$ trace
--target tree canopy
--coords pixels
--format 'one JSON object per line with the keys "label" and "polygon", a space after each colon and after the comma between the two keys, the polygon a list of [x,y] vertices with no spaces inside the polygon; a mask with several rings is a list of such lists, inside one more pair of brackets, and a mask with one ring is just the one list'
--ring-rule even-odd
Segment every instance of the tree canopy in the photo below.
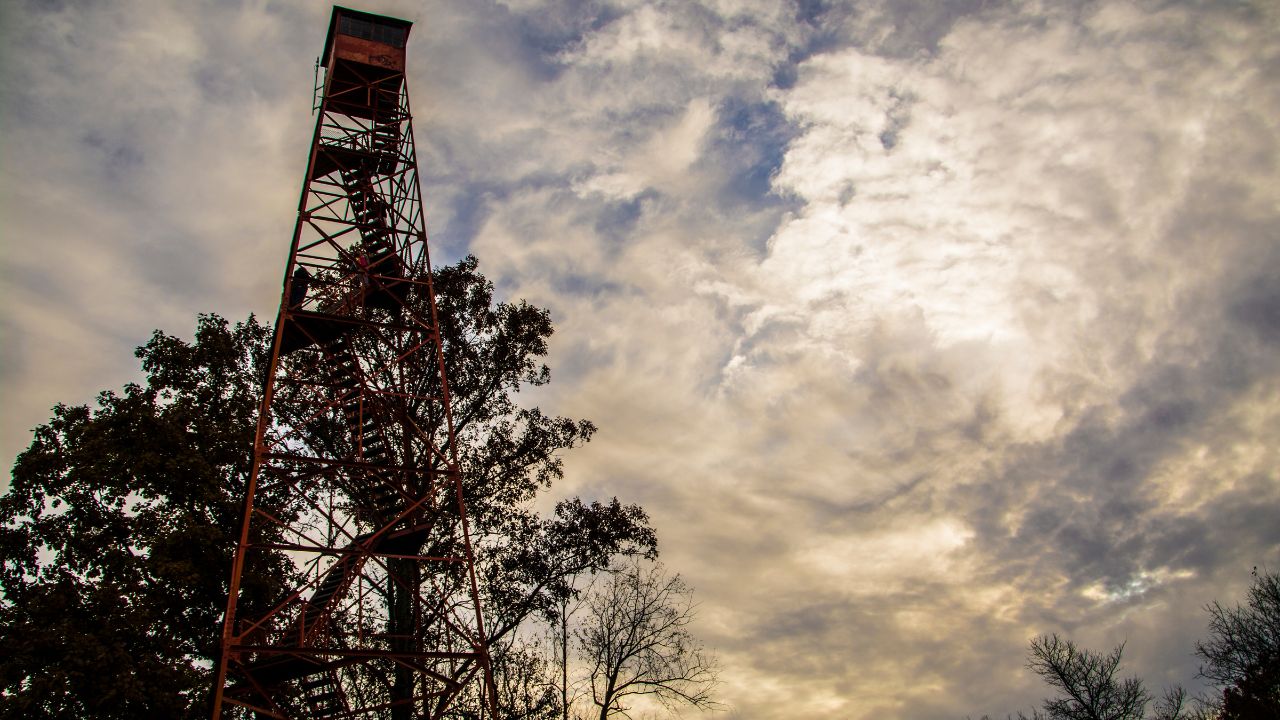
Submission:
{"label": "tree canopy", "polygon": [[[3,712],[12,717],[121,716],[155,710],[178,717],[187,714],[200,693],[207,659],[216,652],[216,627],[225,604],[227,566],[235,539],[239,501],[249,468],[253,421],[268,329],[252,318],[233,327],[220,317],[200,316],[193,344],[157,331],[137,352],[146,375],[145,382],[98,395],[96,407],[57,405],[50,423],[36,428],[32,445],[16,459],[9,492],[0,499],[0,569],[6,594],[0,608],[0,677]],[[256,568],[252,576],[261,596],[270,594],[286,568]]]}
{"label": "tree canopy", "polygon": [[[252,317],[234,325],[215,315],[201,315],[192,342],[158,331],[137,351],[146,379],[98,396],[96,406],[59,404],[15,463],[11,488],[0,500],[0,578],[5,588],[0,610],[0,717],[134,717],[145,712],[171,717],[202,716],[239,525],[271,330]],[[492,287],[471,257],[434,273],[469,513],[475,532],[478,568],[493,640],[509,635],[535,613],[552,613],[572,573],[603,568],[616,556],[656,554],[656,537],[642,508],[617,501],[589,502],[574,498],[560,503],[550,517],[539,516],[531,506],[538,493],[562,476],[561,452],[589,440],[595,427],[588,421],[553,416],[515,402],[520,388],[548,383],[551,372],[541,361],[553,328],[547,311],[524,303],[494,303]],[[290,581],[295,568],[281,555],[264,554],[256,566],[245,569],[243,602],[271,602]],[[339,440],[317,425],[306,440],[318,445]]]}

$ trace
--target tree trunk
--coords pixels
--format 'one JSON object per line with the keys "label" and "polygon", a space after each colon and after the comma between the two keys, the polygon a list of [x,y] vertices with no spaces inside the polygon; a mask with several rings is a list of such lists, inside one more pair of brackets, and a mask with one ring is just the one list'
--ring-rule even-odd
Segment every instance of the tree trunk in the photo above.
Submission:
{"label": "tree trunk", "polygon": [[604,695],[600,713],[599,720],[608,720],[609,712],[614,692],[614,679],[610,678]]}
{"label": "tree trunk", "polygon": [[[415,560],[390,557],[387,561],[390,572],[402,582],[403,586],[393,581],[389,583],[392,597],[390,616],[391,649],[396,652],[413,652],[415,591],[420,581],[420,568]],[[390,716],[392,720],[411,720],[414,716],[414,672],[408,667],[398,663],[394,666],[394,674],[391,692],[392,707]]]}
{"label": "tree trunk", "polygon": [[561,674],[562,706],[563,720],[569,720],[569,697],[567,683],[567,645],[567,622],[568,598],[561,601],[560,625]]}

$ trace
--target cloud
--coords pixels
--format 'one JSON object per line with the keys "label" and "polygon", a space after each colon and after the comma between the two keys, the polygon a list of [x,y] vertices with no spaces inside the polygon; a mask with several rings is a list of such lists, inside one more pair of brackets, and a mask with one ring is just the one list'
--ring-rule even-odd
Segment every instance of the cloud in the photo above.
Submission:
{"label": "cloud", "polygon": [[[1254,74],[1247,16],[1206,18],[1187,6],[1151,12],[1109,6],[1044,18],[1032,7],[995,8],[949,23],[924,54],[897,54],[873,43],[814,54],[799,63],[791,86],[764,90],[794,130],[771,188],[798,201],[773,232],[762,259],[674,241],[667,225],[633,236],[634,246],[665,245],[672,272],[721,311],[662,316],[656,311],[689,295],[648,273],[624,308],[583,309],[627,357],[602,385],[624,410],[601,405],[601,426],[636,434],[636,448],[605,465],[586,454],[582,467],[634,487],[671,529],[682,562],[713,578],[709,603],[736,607],[732,658],[785,657],[768,672],[817,673],[800,649],[777,650],[765,628],[777,627],[815,658],[847,657],[818,638],[869,638],[867,663],[890,668],[884,708],[930,716],[946,705],[907,680],[932,671],[949,694],[973,680],[957,670],[885,661],[886,656],[926,657],[927,643],[899,627],[879,635],[857,623],[870,606],[888,614],[906,600],[890,581],[871,605],[836,580],[854,576],[874,585],[887,561],[903,584],[919,581],[912,569],[937,567],[876,543],[886,523],[913,521],[922,553],[937,522],[955,523],[964,572],[933,580],[930,596],[913,600],[951,648],[993,629],[1002,635],[971,650],[988,666],[1016,672],[1027,635],[1073,629],[1102,647],[1135,622],[1116,603],[1159,596],[1165,586],[1207,599],[1240,570],[1204,546],[1236,547],[1240,557],[1271,557],[1275,544],[1252,522],[1222,546],[1185,528],[1218,522],[1232,483],[1249,476],[1257,514],[1275,510],[1266,434],[1235,424],[1240,412],[1269,427],[1276,409],[1264,401],[1276,370],[1268,354],[1271,258],[1261,251],[1275,216],[1257,196],[1271,166],[1261,162],[1238,201],[1218,191],[1219,173],[1275,145],[1275,124],[1261,122],[1267,90],[1239,81]],[[1197,478],[1193,453],[1217,446],[1210,429],[1245,445],[1253,462]],[[1185,650],[1202,630],[1184,604],[1179,612]],[[840,573],[809,574],[813,557],[845,557]],[[689,343],[720,347],[716,352],[643,359]],[[1209,128],[1252,128],[1253,135],[1227,142]],[[795,708],[796,699],[779,688],[777,698],[752,705]],[[1203,235],[1187,240],[1202,214],[1215,217]],[[1004,608],[995,629],[979,619],[994,607]],[[1025,683],[1010,694],[1027,702],[1039,690]],[[1164,494],[1201,482],[1195,502],[1181,489],[1175,501]],[[854,683],[846,697],[872,698],[870,688]],[[645,386],[642,404],[617,388]],[[653,466],[623,466],[649,451]],[[639,300],[644,320],[627,323]],[[986,598],[958,611],[961,597]],[[595,378],[574,379],[585,395]],[[680,473],[663,458],[686,460]]]}
{"label": "cloud", "polygon": [[302,157],[306,144],[306,117],[290,110],[305,107],[309,70],[300,66],[295,79],[270,72],[273,54],[290,52],[281,32],[294,11],[274,16],[257,7],[212,6],[201,16],[183,14],[166,4],[89,5],[32,3],[7,13],[4,111],[6,171],[2,180],[9,250],[5,258],[6,325],[20,342],[5,365],[6,402],[4,452],[12,458],[28,428],[44,418],[54,401],[87,401],[96,390],[133,378],[131,351],[156,325],[175,330],[190,326],[195,313],[215,309],[233,316],[254,309],[269,315],[276,273],[265,269],[282,261],[286,249],[259,240],[287,235],[299,166],[287,167],[283,156]]}
{"label": "cloud", "polygon": [[[505,298],[524,298],[553,311],[552,382],[525,400],[601,425],[591,445],[567,455],[562,493],[640,501],[658,524],[665,561],[697,587],[700,635],[722,653],[725,700],[741,718],[998,715],[1031,706],[1046,690],[1022,668],[1027,637],[1059,630],[1098,650],[1127,640],[1126,658],[1153,683],[1194,682],[1193,640],[1204,633],[1203,602],[1238,598],[1253,565],[1276,564],[1280,412],[1277,343],[1280,119],[1278,16],[1267,4],[955,2],[524,2],[369,6],[415,21],[409,47],[417,145],[435,260],[475,253]],[[75,401],[133,376],[128,350],[156,326],[180,332],[198,311],[272,314],[309,135],[310,68],[328,17],[323,6],[206,3],[177,11],[140,1],[119,6],[28,6],[5,26],[3,197],[8,236],[33,239],[5,254],[2,373],[10,454],[55,400]]]}

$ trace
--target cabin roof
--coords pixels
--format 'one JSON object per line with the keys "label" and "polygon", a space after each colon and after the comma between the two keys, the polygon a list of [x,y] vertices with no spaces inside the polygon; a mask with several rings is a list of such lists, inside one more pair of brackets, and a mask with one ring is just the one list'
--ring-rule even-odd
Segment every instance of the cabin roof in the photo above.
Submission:
{"label": "cabin roof", "polygon": [[359,11],[335,5],[333,9],[323,52],[319,62],[323,66],[327,66],[337,30],[339,16],[347,16],[383,25],[405,29],[406,39],[413,22],[396,18]]}

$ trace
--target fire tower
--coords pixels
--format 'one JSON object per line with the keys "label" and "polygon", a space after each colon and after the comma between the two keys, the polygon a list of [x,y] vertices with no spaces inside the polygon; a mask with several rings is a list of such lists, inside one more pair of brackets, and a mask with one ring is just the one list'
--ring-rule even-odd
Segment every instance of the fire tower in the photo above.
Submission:
{"label": "fire tower", "polygon": [[234,563],[213,697],[213,717],[291,718],[387,717],[391,718],[496,717],[493,684],[468,526],[426,238],[405,74],[408,22],[335,7],[321,61],[325,74],[259,414],[240,539]]}

